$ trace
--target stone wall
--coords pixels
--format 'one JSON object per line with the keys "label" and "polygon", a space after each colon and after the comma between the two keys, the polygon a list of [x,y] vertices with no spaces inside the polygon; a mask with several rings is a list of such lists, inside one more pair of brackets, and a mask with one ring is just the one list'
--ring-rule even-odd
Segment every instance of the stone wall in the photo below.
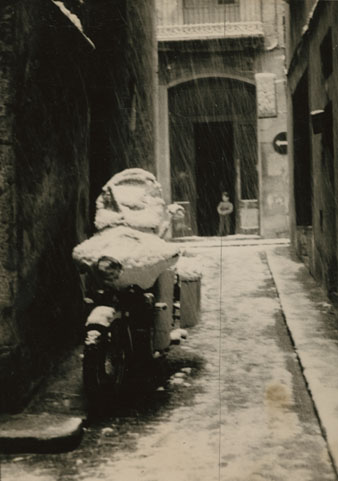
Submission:
{"label": "stone wall", "polygon": [[284,0],[261,0],[261,4],[262,20],[264,32],[264,39],[265,49],[270,50],[279,46],[280,47],[284,46],[285,36],[284,28],[285,8],[285,4]]}
{"label": "stone wall", "polygon": [[[0,410],[17,410],[28,398],[36,384],[65,350],[80,340],[82,332],[82,298],[79,277],[73,265],[71,254],[73,247],[92,232],[89,211],[93,213],[95,199],[102,185],[116,172],[128,166],[141,166],[154,171],[154,105],[155,45],[152,1],[135,2],[124,0],[67,0],[55,3],[50,0],[23,1],[4,0],[0,6],[0,58],[2,67],[0,77],[0,205],[1,212],[0,246]],[[68,13],[77,13],[78,19]]]}
{"label": "stone wall", "polygon": [[[338,153],[338,140],[336,124],[338,117],[337,70],[338,64],[334,47],[337,43],[338,7],[332,2],[324,2],[325,6],[319,13],[319,19],[314,25],[310,35],[309,50],[310,57],[309,64],[309,104],[310,112],[319,109],[326,110],[330,104],[332,108],[332,122],[330,126],[328,109],[321,133],[314,133],[310,124],[311,132],[312,170],[313,178],[313,195],[312,212],[314,244],[314,261],[313,270],[315,277],[321,280],[330,295],[338,301],[337,230],[338,222],[337,193],[338,171],[337,167]],[[333,58],[332,73],[326,77],[323,70],[323,58]],[[328,32],[330,32],[332,41],[330,49],[321,52],[321,47]]]}
{"label": "stone wall", "polygon": [[32,2],[2,2],[0,11],[1,27],[0,53],[4,67],[0,82],[2,104],[0,153],[1,183],[1,275],[0,368],[1,388],[0,409],[16,409],[29,394],[34,384],[55,355],[75,340],[79,333],[81,299],[78,278],[71,259],[71,248],[84,237],[88,228],[88,211],[89,159],[88,154],[90,109],[85,84],[87,58],[92,49],[91,45],[54,3],[42,1]]}
{"label": "stone wall", "polygon": [[[164,41],[159,43],[160,126],[161,132],[159,139],[159,164],[160,180],[164,188],[167,201],[173,197],[168,180],[171,172],[170,157],[173,151],[169,141],[170,126],[168,120],[168,93],[178,85],[193,80],[223,78],[235,79],[244,83],[255,84],[257,89],[257,113],[254,105],[252,112],[256,117],[257,131],[257,151],[260,186],[259,211],[260,234],[265,237],[286,237],[289,233],[289,187],[288,156],[275,150],[273,142],[277,134],[286,132],[287,115],[286,100],[284,6],[283,0],[265,0],[261,2],[264,37],[225,38],[214,40],[178,41],[174,42]],[[262,78],[269,78],[269,89],[260,89]],[[214,120],[220,119],[219,109],[215,109]],[[250,212],[257,218],[257,205]],[[223,116],[228,114],[229,109],[224,109]],[[262,113],[263,106],[267,110]]]}
{"label": "stone wall", "polygon": [[[338,8],[335,2],[318,2],[315,9],[311,10],[315,3],[307,1],[297,2],[297,6],[303,14],[298,16],[292,15],[294,2],[290,1],[289,12],[289,49],[288,70],[289,110],[288,127],[290,134],[292,148],[297,139],[292,138],[293,131],[302,114],[306,124],[302,127],[308,131],[310,159],[306,168],[311,172],[300,172],[299,179],[292,176],[296,160],[296,149],[291,150],[290,160],[291,186],[291,226],[292,240],[298,254],[305,262],[314,276],[324,287],[334,301],[338,300],[338,273],[337,230],[338,222],[337,195],[338,175],[337,162],[338,154],[337,149],[338,141],[336,123],[338,118],[337,75],[338,62],[334,47],[337,43]],[[307,230],[307,242],[303,242],[304,234],[304,226],[300,225],[297,216],[297,203],[295,199],[295,189],[301,189],[303,181],[310,174],[311,189],[310,222],[311,226]],[[321,109],[324,113],[322,127],[315,131],[312,125],[310,113]],[[302,112],[301,106],[306,104],[299,95],[305,78],[308,88],[308,111]],[[331,71],[325,71],[331,58]],[[325,41],[331,36],[330,42]],[[292,110],[296,105],[297,111]]]}
{"label": "stone wall", "polygon": [[258,110],[258,130],[260,165],[260,214],[261,234],[265,237],[287,237],[289,232],[289,184],[288,155],[277,151],[274,145],[274,140],[277,135],[287,131],[286,84],[284,69],[284,50],[283,45],[276,45],[273,50],[263,52],[256,60],[256,79]]}
{"label": "stone wall", "polygon": [[14,9],[11,1],[0,4],[0,61],[2,66],[0,76],[0,211],[1,215],[0,234],[0,341],[0,376],[2,383],[2,393],[6,389],[8,380],[11,376],[11,366],[14,361],[17,342],[17,334],[13,324],[15,317],[13,305],[17,286],[17,269],[16,232],[15,225],[17,217],[16,192],[15,180],[16,176],[14,146],[14,131],[13,107],[15,100],[15,93],[12,87],[14,74],[13,68],[14,58],[14,33],[13,29],[14,19]]}
{"label": "stone wall", "polygon": [[91,138],[91,197],[92,201],[96,198],[102,186],[113,174],[126,167],[140,166],[151,171],[154,171],[154,144],[153,140],[155,127],[154,123],[155,97],[156,42],[153,24],[154,9],[152,0],[144,0],[136,2],[123,0],[87,0],[88,8],[88,34],[96,45],[91,72],[92,129]]}
{"label": "stone wall", "polygon": [[291,61],[297,53],[297,50],[304,34],[305,34],[307,30],[307,26],[309,21],[312,16],[312,11],[316,3],[316,0],[287,0],[288,6],[288,13],[287,17],[292,19],[292,21],[287,21],[287,34],[288,38],[287,59],[288,63],[292,62]]}

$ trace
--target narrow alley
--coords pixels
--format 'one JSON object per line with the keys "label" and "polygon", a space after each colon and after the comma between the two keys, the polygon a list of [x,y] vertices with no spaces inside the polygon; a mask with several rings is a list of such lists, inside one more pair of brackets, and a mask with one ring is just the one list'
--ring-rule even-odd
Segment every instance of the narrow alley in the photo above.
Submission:
{"label": "narrow alley", "polygon": [[338,55],[338,0],[65,0],[1,0],[0,9],[0,481],[338,481]]}
{"label": "narrow alley", "polygon": [[[112,480],[159,481],[268,481],[332,481],[337,479],[330,449],[323,435],[320,419],[316,413],[300,367],[297,350],[293,346],[269,263],[282,266],[286,260],[298,269],[300,264],[288,257],[289,246],[280,242],[232,242],[228,239],[221,244],[218,238],[206,238],[181,244],[185,254],[193,257],[203,273],[202,298],[202,318],[199,324],[189,330],[189,337],[181,346],[173,347],[168,356],[166,379],[158,386],[148,390],[144,396],[139,393],[108,416],[89,424],[80,447],[72,452],[51,455],[25,454],[3,456],[1,467],[2,481],[23,479],[30,481]],[[312,285],[312,292],[308,289],[309,298],[317,298],[318,309],[328,316],[331,307],[318,287]],[[326,357],[326,347],[322,343],[322,357]],[[301,275],[297,282],[302,283]]]}

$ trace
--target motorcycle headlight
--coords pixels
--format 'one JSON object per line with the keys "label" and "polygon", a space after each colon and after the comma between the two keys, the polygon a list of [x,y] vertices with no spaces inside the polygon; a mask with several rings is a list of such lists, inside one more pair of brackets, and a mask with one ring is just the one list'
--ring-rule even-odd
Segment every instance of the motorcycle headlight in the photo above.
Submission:
{"label": "motorcycle headlight", "polygon": [[97,262],[97,270],[100,277],[103,282],[107,283],[116,281],[121,275],[123,269],[121,263],[115,259],[108,256],[104,256],[99,258]]}

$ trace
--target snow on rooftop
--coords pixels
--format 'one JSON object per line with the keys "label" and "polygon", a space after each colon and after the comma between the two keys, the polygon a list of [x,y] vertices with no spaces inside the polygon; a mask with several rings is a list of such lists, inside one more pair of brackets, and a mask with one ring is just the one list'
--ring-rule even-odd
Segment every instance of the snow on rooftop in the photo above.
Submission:
{"label": "snow on rooftop", "polygon": [[52,0],[52,1],[60,10],[72,23],[81,33],[94,49],[96,47],[95,46],[91,39],[84,33],[83,27],[81,21],[78,16],[70,11],[65,5],[62,1],[56,0]]}
{"label": "snow on rooftop", "polygon": [[308,30],[311,22],[313,18],[315,12],[319,3],[319,0],[316,0],[311,9],[308,16],[306,24],[303,26],[302,31],[302,35],[304,35]]}

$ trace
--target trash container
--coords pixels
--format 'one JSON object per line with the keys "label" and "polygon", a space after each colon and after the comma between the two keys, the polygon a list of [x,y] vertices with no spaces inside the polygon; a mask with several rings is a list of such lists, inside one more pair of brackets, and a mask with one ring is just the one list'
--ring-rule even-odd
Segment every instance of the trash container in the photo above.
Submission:
{"label": "trash container", "polygon": [[180,327],[183,328],[195,326],[200,320],[201,302],[201,282],[202,274],[196,268],[196,259],[193,258],[181,257],[176,267],[176,273],[178,274],[180,281]]}
{"label": "trash container", "polygon": [[196,326],[200,319],[201,293],[201,277],[194,279],[181,279],[180,311],[180,326],[183,328]]}

